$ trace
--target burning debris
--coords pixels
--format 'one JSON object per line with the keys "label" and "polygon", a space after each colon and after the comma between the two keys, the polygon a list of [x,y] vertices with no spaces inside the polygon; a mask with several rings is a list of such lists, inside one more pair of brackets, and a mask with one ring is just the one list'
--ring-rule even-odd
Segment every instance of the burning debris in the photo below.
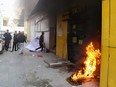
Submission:
{"label": "burning debris", "polygon": [[75,72],[68,78],[67,79],[68,82],[73,85],[78,85],[83,83],[81,82],[89,81],[93,78],[95,77],[95,73],[97,65],[98,64],[100,64],[100,60],[99,62],[101,54],[99,50],[100,49],[96,50],[95,49],[92,42],[86,47],[86,52],[87,56],[85,61],[84,62],[85,67],[84,67],[80,70],[77,72]]}

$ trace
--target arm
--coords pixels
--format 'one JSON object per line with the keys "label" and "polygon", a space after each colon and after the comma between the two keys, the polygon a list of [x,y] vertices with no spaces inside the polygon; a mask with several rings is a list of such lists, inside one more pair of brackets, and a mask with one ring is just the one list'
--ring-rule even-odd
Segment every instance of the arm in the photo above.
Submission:
{"label": "arm", "polygon": [[6,37],[6,33],[2,36]]}

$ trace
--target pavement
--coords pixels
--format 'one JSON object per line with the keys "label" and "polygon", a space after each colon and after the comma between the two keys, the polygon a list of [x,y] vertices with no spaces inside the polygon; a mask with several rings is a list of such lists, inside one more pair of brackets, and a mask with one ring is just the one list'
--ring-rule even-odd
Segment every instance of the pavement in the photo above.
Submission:
{"label": "pavement", "polygon": [[[54,62],[59,61],[59,57],[58,59],[54,54],[50,53],[32,52],[27,51],[25,48],[24,53],[25,54],[19,55],[18,51],[17,51],[12,52],[6,51],[1,55],[0,56],[0,87],[99,87],[98,84],[93,81],[87,82],[77,86],[73,86],[66,81],[66,80],[70,75],[71,77],[72,72],[68,72],[66,67],[60,68],[54,68],[48,67],[48,64],[44,62],[46,61],[50,63],[50,62]],[[37,56],[38,54],[43,56]]]}

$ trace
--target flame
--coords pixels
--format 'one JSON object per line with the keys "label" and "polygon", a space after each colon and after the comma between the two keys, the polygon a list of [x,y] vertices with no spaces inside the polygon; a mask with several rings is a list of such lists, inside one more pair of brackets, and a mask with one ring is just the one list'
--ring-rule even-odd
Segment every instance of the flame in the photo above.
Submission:
{"label": "flame", "polygon": [[[87,52],[86,50],[86,52],[87,56],[85,62],[84,61],[85,67],[83,69],[78,71],[78,73],[74,73],[71,77],[71,79],[75,82],[79,80],[79,79],[83,79],[92,78],[94,77],[94,72],[96,71],[97,59],[98,57],[99,59],[101,54],[98,48],[98,50],[95,50],[93,45],[92,42],[86,47]],[[82,73],[82,70],[84,70],[84,73]],[[100,63],[100,62],[99,61],[99,63]]]}

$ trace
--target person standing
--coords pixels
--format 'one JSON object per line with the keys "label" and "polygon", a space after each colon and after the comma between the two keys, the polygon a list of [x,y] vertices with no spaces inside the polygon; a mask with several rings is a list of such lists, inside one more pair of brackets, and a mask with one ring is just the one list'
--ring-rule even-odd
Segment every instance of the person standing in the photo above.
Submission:
{"label": "person standing", "polygon": [[[21,35],[21,31],[18,32],[18,34],[17,34],[17,38],[19,38],[20,35]],[[17,42],[17,48],[19,49],[19,41]],[[19,40],[19,39],[18,40]]]}
{"label": "person standing", "polygon": [[24,32],[21,32],[18,38],[19,48],[19,54],[23,54],[24,46],[24,42],[26,42],[26,38],[24,34]]}
{"label": "person standing", "polygon": [[11,53],[12,52],[14,51],[14,48],[16,52],[18,49],[18,42],[17,31],[15,31],[13,39],[13,45]]}
{"label": "person standing", "polygon": [[10,33],[9,34],[9,30],[7,30],[7,32],[3,35],[5,38],[5,50],[8,51],[10,40],[11,42],[12,37]]}
{"label": "person standing", "polygon": [[39,39],[39,43],[40,47],[39,47],[34,50],[37,50],[41,48],[41,51],[43,51],[44,43],[44,33],[43,31]]}

